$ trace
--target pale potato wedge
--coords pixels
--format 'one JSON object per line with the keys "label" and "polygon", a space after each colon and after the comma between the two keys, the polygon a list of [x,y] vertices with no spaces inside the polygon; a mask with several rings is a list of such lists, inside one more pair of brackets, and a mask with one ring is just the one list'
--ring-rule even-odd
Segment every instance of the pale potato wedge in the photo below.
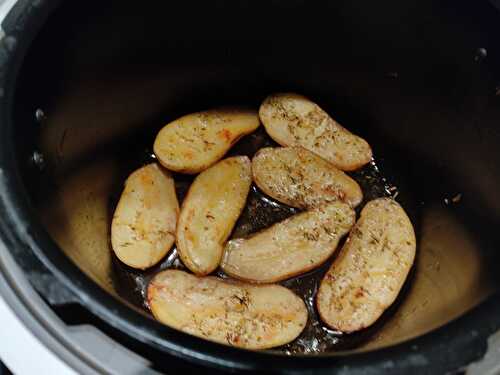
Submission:
{"label": "pale potato wedge", "polygon": [[181,212],[178,220],[176,242],[178,251],[182,261],[193,273],[200,275],[205,275],[215,270],[219,265],[223,252],[225,244],[245,204],[251,183],[251,162],[247,156],[238,156],[224,159],[198,175],[192,184],[185,199],[182,204]]}
{"label": "pale potato wedge", "polygon": [[149,164],[133,172],[128,178],[113,217],[111,228],[111,239],[112,247],[117,257],[124,263],[131,267],[143,269],[153,266],[161,260],[171,248],[175,240],[176,224],[179,212],[179,206],[175,191],[174,180],[168,171],[164,170],[156,164]]}
{"label": "pale potato wedge", "polygon": [[416,240],[413,227],[407,215],[398,203],[388,198],[381,198],[369,202],[362,210],[359,220],[353,228],[340,254],[322,280],[317,296],[317,306],[320,317],[331,328],[347,333],[360,330],[373,324],[396,299],[414,261],[416,249]]}
{"label": "pale potato wedge", "polygon": [[238,109],[220,109],[195,113],[184,116],[166,125],[158,134],[154,143],[154,152],[161,164],[169,170],[183,173],[194,174],[204,170],[222,158],[232,146],[242,137],[256,130],[260,124],[258,114],[254,111]]}
{"label": "pale potato wedge", "polygon": [[260,118],[268,134],[278,143],[283,146],[299,145],[315,153],[333,164],[338,168],[345,171],[350,171],[358,169],[370,161],[372,157],[372,152],[368,143],[363,139],[353,134],[340,125],[315,103],[303,96],[292,93],[272,94],[264,100],[259,109]]}
{"label": "pale potato wedge", "polygon": [[363,196],[361,188],[356,181],[324,159],[301,147],[280,147],[276,148],[264,148],[258,151],[252,160],[252,172],[254,181],[260,189],[273,198],[292,207],[303,208],[310,208],[334,201],[343,201],[355,208],[362,200]]}
{"label": "pale potato wedge", "polygon": [[283,280],[304,273],[317,267],[327,260],[334,252],[341,238],[348,232],[355,222],[355,212],[350,206],[342,202],[332,202],[311,210],[295,215],[245,239],[235,239],[228,242],[221,265],[224,272],[231,276],[242,280],[260,283],[268,283]]}
{"label": "pale potato wedge", "polygon": [[230,282],[214,277],[198,277],[179,270],[166,270],[156,275],[148,285],[147,296],[150,308],[155,318],[168,326],[205,339],[224,344],[249,349],[264,349],[279,346],[293,341],[302,331],[306,325],[308,314],[304,302],[290,290],[278,285],[257,286],[238,282]]}

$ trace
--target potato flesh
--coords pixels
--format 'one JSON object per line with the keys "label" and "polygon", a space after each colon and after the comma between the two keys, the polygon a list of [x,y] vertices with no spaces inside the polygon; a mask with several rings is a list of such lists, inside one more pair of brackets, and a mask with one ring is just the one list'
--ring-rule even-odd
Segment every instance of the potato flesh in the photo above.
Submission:
{"label": "potato flesh", "polygon": [[282,280],[301,274],[317,267],[332,255],[336,248],[340,239],[346,234],[355,222],[355,214],[352,208],[342,202],[333,202],[314,209],[295,215],[264,230],[248,238],[231,240],[227,244],[221,266],[226,274],[239,279],[253,282],[266,283]]}
{"label": "potato flesh", "polygon": [[155,318],[166,325],[193,335],[224,344],[250,349],[264,349],[282,345],[292,341],[301,333],[307,322],[307,310],[303,301],[291,291],[281,286],[275,285],[259,286],[227,281],[213,277],[198,277],[179,270],[166,270],[156,275],[149,284],[147,294],[150,308]]}
{"label": "potato flesh", "polygon": [[271,95],[264,100],[259,111],[260,118],[268,134],[278,143],[283,146],[301,146],[313,152],[332,163],[338,168],[345,171],[349,171],[358,169],[370,161],[372,157],[372,152],[368,143],[363,139],[351,133],[339,124],[317,105],[303,96],[291,93]]}
{"label": "potato flesh", "polygon": [[195,113],[184,116],[166,125],[158,134],[154,143],[154,151],[160,163],[165,167],[173,171],[192,174],[201,172],[221,159],[231,147],[235,143],[243,136],[252,132],[257,129],[260,123],[257,112],[237,109],[221,109]]}
{"label": "potato flesh", "polygon": [[251,183],[251,163],[247,156],[239,156],[225,159],[199,174],[191,186],[182,206],[177,227],[177,249],[184,264],[193,272],[199,275],[205,275],[215,270],[220,263],[225,244],[245,204]]}
{"label": "potato flesh", "polygon": [[343,201],[355,208],[362,200],[363,196],[360,186],[353,179],[330,163],[311,152],[301,147],[280,147],[276,148],[266,148],[259,150],[252,160],[252,171],[254,181],[260,189],[278,201],[297,208],[310,208],[334,201]]}
{"label": "potato flesh", "polygon": [[322,280],[317,296],[317,306],[321,319],[331,328],[344,332],[353,332],[367,327],[374,323],[381,315],[395,300],[409,272],[414,260],[416,248],[415,234],[411,222],[399,204],[392,199],[381,198],[369,202],[362,210],[360,218],[352,230],[340,254]]}
{"label": "potato flesh", "polygon": [[111,227],[111,241],[114,252],[121,261],[131,267],[145,269],[158,263],[167,253],[174,243],[176,226],[179,210],[173,179],[168,171],[162,169],[156,164],[149,164],[132,173],[127,180],[122,194],[114,214]]}

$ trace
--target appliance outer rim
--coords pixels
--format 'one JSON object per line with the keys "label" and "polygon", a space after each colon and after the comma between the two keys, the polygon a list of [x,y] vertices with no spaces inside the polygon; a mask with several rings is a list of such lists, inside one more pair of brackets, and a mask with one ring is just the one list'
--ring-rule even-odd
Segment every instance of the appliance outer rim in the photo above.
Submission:
{"label": "appliance outer rim", "polygon": [[[3,34],[0,40],[0,53],[7,57],[0,62],[0,237],[14,256],[16,252],[32,251],[55,276],[78,297],[80,304],[115,328],[134,339],[151,346],[158,350],[195,363],[228,370],[272,370],[284,373],[344,371],[354,374],[391,373],[418,373],[425,372],[442,373],[458,369],[484,356],[487,348],[487,338],[500,329],[500,297],[495,295],[460,318],[430,333],[400,344],[370,352],[358,353],[347,356],[286,356],[273,353],[242,350],[213,343],[173,330],[144,316],[116,300],[99,287],[65,256],[34,217],[26,191],[19,176],[12,139],[14,126],[12,118],[12,110],[17,76],[25,54],[36,34],[60,0],[51,1],[35,0],[18,0],[2,22]],[[481,327],[476,326],[481,321]]]}

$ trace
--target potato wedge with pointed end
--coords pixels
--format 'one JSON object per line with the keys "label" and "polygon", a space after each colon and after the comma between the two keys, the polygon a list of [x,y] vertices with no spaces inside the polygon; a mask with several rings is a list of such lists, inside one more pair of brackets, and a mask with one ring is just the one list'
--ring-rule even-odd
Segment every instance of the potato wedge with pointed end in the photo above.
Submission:
{"label": "potato wedge with pointed end", "polygon": [[171,327],[208,340],[248,349],[264,349],[279,346],[293,341],[302,331],[306,325],[308,314],[304,302],[290,290],[278,285],[257,286],[238,282],[230,282],[214,277],[198,277],[179,270],[167,270],[157,274],[150,283],[147,290],[147,296],[152,313],[157,320]]}
{"label": "potato wedge with pointed end", "polygon": [[227,244],[221,266],[225,273],[231,276],[242,280],[260,283],[268,283],[283,280],[304,273],[317,267],[327,260],[334,252],[341,238],[348,232],[355,222],[355,212],[350,206],[342,202],[332,202],[311,210],[295,215],[245,239],[238,239],[232,240]]}
{"label": "potato wedge with pointed end", "polygon": [[194,273],[200,275],[206,275],[213,271],[219,266],[226,242],[245,204],[251,183],[251,164],[249,158],[245,156],[226,158],[203,172],[194,180],[182,205],[178,223],[176,241],[179,254],[184,264]]}
{"label": "potato wedge with pointed end", "polygon": [[195,113],[184,116],[166,125],[158,134],[154,143],[154,151],[160,163],[165,167],[173,171],[191,174],[201,172],[221,159],[234,144],[242,137],[256,130],[260,124],[258,114],[254,111],[238,109],[221,109]]}
{"label": "potato wedge with pointed end", "polygon": [[304,96],[291,93],[272,94],[266,98],[260,107],[259,116],[268,134],[278,143],[283,146],[299,145],[315,153],[333,164],[338,168],[345,171],[350,171],[358,169],[370,161],[372,157],[372,152],[368,143],[363,139],[351,133],[339,124],[317,105]]}
{"label": "potato wedge with pointed end", "polygon": [[408,216],[397,202],[388,198],[381,198],[369,202],[362,210],[359,220],[351,231],[347,241],[338,257],[322,280],[317,296],[317,306],[320,317],[331,328],[347,333],[360,330],[373,324],[395,300],[400,291],[413,263],[416,250],[416,240],[414,230]]}
{"label": "potato wedge with pointed end", "polygon": [[361,188],[353,179],[330,163],[311,152],[301,147],[279,147],[277,148],[265,148],[258,151],[252,160],[252,172],[254,181],[260,189],[275,199],[290,206],[301,208],[310,208],[334,201],[343,201],[355,208],[362,200],[363,196]]}
{"label": "potato wedge with pointed end", "polygon": [[126,181],[124,189],[114,214],[111,227],[111,239],[112,247],[117,257],[124,263],[131,267],[145,269],[158,263],[170,250],[175,240],[175,234],[176,224],[179,212],[179,206],[176,195],[174,181],[169,172],[161,168],[156,164],[149,164],[133,172]]}

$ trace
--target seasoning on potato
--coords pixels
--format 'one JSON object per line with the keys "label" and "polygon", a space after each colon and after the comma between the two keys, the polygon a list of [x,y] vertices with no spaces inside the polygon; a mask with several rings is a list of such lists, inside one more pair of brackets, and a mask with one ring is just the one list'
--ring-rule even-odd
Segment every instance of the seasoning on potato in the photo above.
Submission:
{"label": "seasoning on potato", "polygon": [[363,139],[353,134],[340,125],[315,103],[303,96],[291,93],[272,94],[264,100],[259,111],[260,118],[268,134],[278,143],[283,146],[299,145],[313,152],[332,163],[338,168],[345,171],[350,171],[358,169],[370,161],[372,157],[372,152],[368,143]]}
{"label": "seasoning on potato", "polygon": [[112,248],[119,259],[130,267],[144,269],[152,266],[159,262],[167,253],[174,243],[176,226],[179,210],[173,179],[168,171],[164,170],[156,164],[149,164],[133,172],[126,181],[124,189],[114,214],[111,227],[111,238]]}
{"label": "seasoning on potato", "polygon": [[159,273],[152,279],[147,290],[147,298],[154,317],[161,322],[171,327],[202,338],[221,343],[248,349],[264,349],[283,345],[292,341],[300,334],[306,325],[308,314],[304,302],[290,290],[278,285],[257,286],[238,282],[230,282],[214,277],[198,277],[179,270],[167,270]]}
{"label": "seasoning on potato", "polygon": [[184,264],[194,273],[200,275],[205,275],[215,270],[220,262],[225,244],[245,204],[251,183],[251,163],[248,157],[244,156],[226,158],[198,175],[192,184],[182,205],[177,227],[177,249]]}
{"label": "seasoning on potato", "polygon": [[362,210],[359,220],[353,228],[340,254],[322,280],[317,296],[317,306],[320,317],[331,328],[347,333],[360,330],[373,324],[395,300],[400,291],[413,263],[416,249],[416,240],[414,230],[408,216],[397,202],[388,198],[381,198],[369,202]]}
{"label": "seasoning on potato", "polygon": [[260,124],[258,114],[254,111],[239,109],[219,109],[195,113],[184,116],[166,125],[158,134],[154,143],[154,151],[160,163],[169,170],[183,173],[194,174],[202,171],[220,160],[235,143],[242,137],[256,130]]}
{"label": "seasoning on potato", "polygon": [[233,277],[251,282],[266,283],[280,281],[304,273],[317,267],[327,260],[334,252],[341,238],[348,232],[355,222],[355,212],[350,206],[342,202],[332,202],[293,216],[247,238],[243,239],[235,239],[228,242],[221,265],[224,272]]}
{"label": "seasoning on potato", "polygon": [[350,177],[327,161],[313,153],[301,147],[279,147],[277,148],[264,148],[258,151],[252,160],[252,172],[254,181],[260,189],[273,198],[292,207],[301,208],[311,208],[326,203],[341,200],[355,207],[362,201],[363,195],[360,186]]}

